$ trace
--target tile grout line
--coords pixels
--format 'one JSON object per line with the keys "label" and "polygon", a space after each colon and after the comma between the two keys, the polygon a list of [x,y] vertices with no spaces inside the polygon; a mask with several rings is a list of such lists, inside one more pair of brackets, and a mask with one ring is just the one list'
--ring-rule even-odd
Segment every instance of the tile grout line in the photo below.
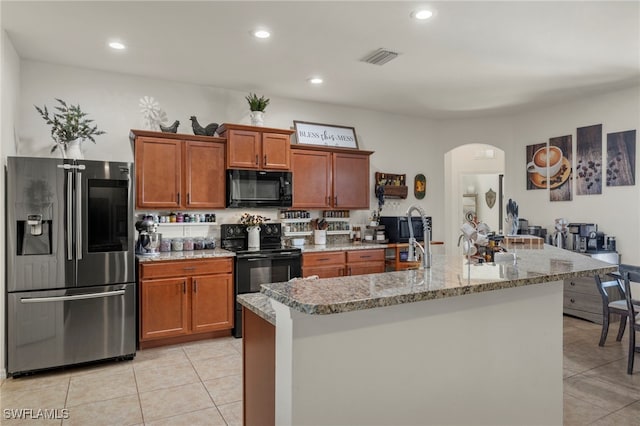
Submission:
{"label": "tile grout line", "polygon": [[[224,416],[219,407],[216,403],[203,380],[200,374],[197,369],[193,363],[192,359],[189,356],[185,350],[185,354],[187,358],[187,359],[196,373],[200,382],[204,388],[217,411],[227,426],[229,425],[228,421],[227,420]],[[229,376],[224,376],[227,377]]]}

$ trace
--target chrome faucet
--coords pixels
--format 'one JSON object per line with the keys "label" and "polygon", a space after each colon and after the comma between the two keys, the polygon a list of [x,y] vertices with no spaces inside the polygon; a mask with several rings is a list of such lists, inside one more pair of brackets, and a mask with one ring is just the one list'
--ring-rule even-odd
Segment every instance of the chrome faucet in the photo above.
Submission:
{"label": "chrome faucet", "polygon": [[[408,261],[416,261],[416,256],[415,251],[416,245],[422,252],[422,261],[420,267],[420,269],[430,268],[432,259],[430,242],[431,238],[429,226],[427,222],[426,215],[423,209],[419,206],[411,205],[407,211],[409,235]],[[420,214],[423,226],[424,240],[424,246],[420,245],[416,240],[413,232],[413,228],[411,218],[414,210]]]}

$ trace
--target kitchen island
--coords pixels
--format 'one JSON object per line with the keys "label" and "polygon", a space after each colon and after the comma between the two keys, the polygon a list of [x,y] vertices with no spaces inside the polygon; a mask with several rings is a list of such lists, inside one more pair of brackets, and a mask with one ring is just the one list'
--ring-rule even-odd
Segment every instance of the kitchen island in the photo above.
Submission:
{"label": "kitchen island", "polygon": [[[316,280],[302,280],[264,285],[262,291],[271,303],[271,313],[265,298],[240,299],[259,331],[245,330],[244,359],[273,360],[275,391],[271,395],[250,393],[256,389],[248,387],[256,370],[245,366],[245,424],[265,423],[270,415],[277,424],[372,425],[409,424],[562,424],[562,304],[564,279],[614,271],[616,266],[547,245],[542,249],[516,250],[516,262],[470,264],[461,256],[434,256],[431,269]],[[269,397],[273,401],[271,415],[254,411],[269,407]],[[272,330],[272,347],[265,340],[265,330]],[[259,371],[263,372],[269,368],[264,363]]]}

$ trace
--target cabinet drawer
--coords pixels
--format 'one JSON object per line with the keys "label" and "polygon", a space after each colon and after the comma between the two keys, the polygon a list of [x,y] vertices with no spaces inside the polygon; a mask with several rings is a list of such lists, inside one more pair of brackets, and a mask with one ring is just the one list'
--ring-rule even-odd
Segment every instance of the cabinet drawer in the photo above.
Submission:
{"label": "cabinet drawer", "polygon": [[594,277],[578,277],[564,280],[564,292],[568,291],[581,293],[594,296],[600,297],[600,294],[597,288],[597,285]]}
{"label": "cabinet drawer", "polygon": [[161,263],[140,263],[141,279],[182,276],[187,275],[217,274],[228,273],[232,273],[233,269],[233,262],[231,258],[223,258],[225,259],[185,261],[180,261]]}
{"label": "cabinet drawer", "polygon": [[354,250],[346,252],[347,259],[347,263],[360,262],[365,262],[384,261],[384,249],[374,249],[372,250]]}
{"label": "cabinet drawer", "polygon": [[564,307],[569,309],[583,311],[601,315],[602,313],[602,300],[600,296],[593,296],[582,293],[566,291],[564,293]]}
{"label": "cabinet drawer", "polygon": [[345,256],[344,252],[322,252],[318,253],[305,253],[302,258],[303,266],[313,266],[336,265],[343,265],[345,262]]}

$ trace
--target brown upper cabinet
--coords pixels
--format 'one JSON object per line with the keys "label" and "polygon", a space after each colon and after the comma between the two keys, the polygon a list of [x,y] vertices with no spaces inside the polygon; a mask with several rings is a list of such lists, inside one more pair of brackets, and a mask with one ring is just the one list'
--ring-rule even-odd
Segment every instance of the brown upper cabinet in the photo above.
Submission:
{"label": "brown upper cabinet", "polygon": [[225,139],[213,137],[135,130],[131,130],[131,135],[135,148],[136,192],[136,207],[152,209],[208,209],[225,207]]}
{"label": "brown upper cabinet", "polygon": [[374,152],[369,151],[330,149],[322,147],[302,146],[293,145],[292,150],[293,194],[293,208],[324,209],[369,209],[370,193],[369,156]]}
{"label": "brown upper cabinet", "polygon": [[217,130],[219,136],[227,138],[227,168],[240,169],[273,170],[290,170],[291,166],[290,153],[290,137],[294,130],[279,129],[224,123]]}

